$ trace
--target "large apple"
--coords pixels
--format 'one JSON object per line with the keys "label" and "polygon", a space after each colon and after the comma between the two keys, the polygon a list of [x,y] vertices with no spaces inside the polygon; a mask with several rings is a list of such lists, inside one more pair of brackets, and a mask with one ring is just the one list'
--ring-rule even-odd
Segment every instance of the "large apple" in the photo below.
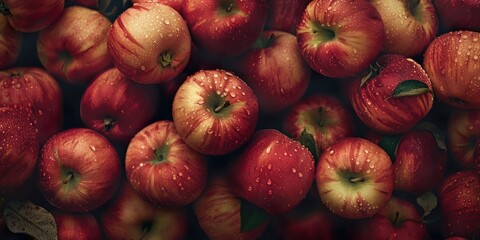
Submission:
{"label": "large apple", "polygon": [[480,30],[480,3],[476,0],[432,0],[437,10],[438,14],[440,18],[440,22],[444,28],[448,31],[461,30],[469,30],[479,32]]}
{"label": "large apple", "polygon": [[230,57],[237,56],[249,49],[260,35],[263,30],[267,16],[267,0],[207,0],[203,1],[191,0],[185,0],[183,10],[183,15],[187,22],[192,35],[192,39],[199,48],[213,55],[224,57]]}
{"label": "large apple", "polygon": [[238,196],[263,209],[270,214],[275,215],[282,214],[290,211],[296,207],[306,196],[313,182],[315,169],[313,155],[299,142],[291,139],[277,130],[271,129],[263,129],[256,132],[251,139],[235,158],[229,172],[231,187],[234,193]]}
{"label": "large apple", "polygon": [[57,233],[58,239],[63,240],[99,240],[103,239],[101,228],[94,215],[90,213],[69,213],[58,211],[54,211],[52,214],[55,220],[56,225],[57,229]]}
{"label": "large apple", "polygon": [[96,77],[84,92],[80,104],[80,116],[84,124],[102,134],[112,141],[127,144],[136,133],[153,121],[159,107],[159,93],[158,88],[146,85],[142,85],[131,80],[115,68],[111,68]]}
{"label": "large apple", "polygon": [[350,219],[357,219],[370,217],[381,211],[391,197],[394,187],[394,175],[392,162],[388,154],[381,148],[377,145],[365,139],[354,137],[347,137],[333,144],[325,150],[318,161],[316,171],[316,183],[321,200],[328,209],[339,216]]}
{"label": "large apple", "polygon": [[64,10],[65,0],[45,0],[29,1],[7,0],[2,0],[0,3],[0,13],[6,16],[10,24],[16,31],[25,32],[37,32],[47,27],[58,19]]}
{"label": "large apple", "polygon": [[164,120],[160,120],[149,125],[138,132],[130,142],[127,149],[125,160],[125,168],[128,181],[139,194],[150,201],[156,206],[160,207],[171,206],[184,206],[193,202],[201,193],[205,187],[207,179],[207,163],[205,157],[187,146],[178,133],[172,121]]}
{"label": "large apple", "polygon": [[480,138],[480,110],[468,110],[456,109],[451,114],[447,123],[446,136],[448,151],[455,161],[456,165],[463,169],[473,169],[474,165],[474,160],[473,155],[475,148],[476,141]]}
{"label": "large apple", "polygon": [[388,54],[381,56],[373,63],[369,72],[360,74],[349,80],[347,94],[347,96],[355,112],[362,121],[369,127],[379,132],[392,134],[405,132],[409,130],[422,120],[430,111],[433,105],[433,101],[432,84],[429,77],[418,63],[411,59],[399,54]]}
{"label": "large apple", "polygon": [[370,0],[380,14],[385,27],[385,40],[383,46],[383,52],[388,53],[401,54],[408,57],[412,57],[420,55],[427,47],[436,36],[439,28],[439,20],[434,6],[431,0],[400,0],[378,1]]}
{"label": "large apple", "polygon": [[157,2],[143,2],[135,4],[123,12],[117,17],[108,33],[108,49],[112,57],[114,65],[124,74],[133,80],[141,83],[152,84],[170,81],[184,69],[189,61],[191,49],[191,39],[187,23],[179,13],[171,7]]}
{"label": "large apple", "polygon": [[306,91],[310,80],[310,69],[303,59],[299,49],[295,35],[281,31],[272,30],[263,32],[253,47],[244,54],[238,62],[239,68],[238,74],[253,90],[259,101],[261,111],[265,113],[271,113],[278,112],[285,109],[301,98]]}
{"label": "large apple", "polygon": [[324,152],[326,148],[335,142],[345,137],[354,136],[355,126],[353,119],[353,112],[349,109],[334,95],[320,94],[313,94],[301,100],[288,110],[283,121],[283,125],[286,132],[295,139],[300,138],[304,130],[313,136],[318,153]]}
{"label": "large apple", "polygon": [[115,196],[100,210],[99,217],[101,221],[101,225],[106,238],[107,239],[185,239],[187,228],[187,216],[183,208],[157,208],[150,202],[139,195],[131,186],[128,182],[124,182]]}
{"label": "large apple", "polygon": [[21,49],[22,45],[23,35],[19,32],[15,31],[9,24],[7,19],[4,15],[0,15],[0,56],[2,56],[0,59],[0,69],[4,69],[11,66],[16,61],[19,56]]}
{"label": "large apple", "polygon": [[0,190],[10,189],[14,189],[22,185],[29,178],[37,164],[39,155],[40,145],[37,132],[33,125],[25,115],[17,109],[6,107],[0,107]]}
{"label": "large apple", "polygon": [[118,187],[121,174],[121,165],[119,156],[115,149],[108,140],[98,133],[92,130],[83,128],[70,128],[54,135],[43,145],[38,166],[38,183],[40,191],[47,201],[61,210],[72,212],[87,212],[93,210],[102,205],[110,199]]}
{"label": "large apple", "polygon": [[29,121],[33,123],[38,132],[41,145],[50,137],[61,129],[63,122],[63,93],[57,81],[47,72],[44,69],[35,67],[16,67],[0,71],[0,106],[6,106],[21,110],[29,117]]}
{"label": "large apple", "polygon": [[222,155],[236,150],[246,143],[255,131],[258,118],[258,103],[257,98],[249,86],[242,80],[229,71],[221,70],[201,70],[189,76],[176,92],[172,106],[173,121],[178,132],[189,146],[195,150],[204,154],[213,155]]}
{"label": "large apple", "polygon": [[296,33],[296,28],[306,7],[312,0],[292,0],[274,1],[270,0],[268,16],[267,17],[266,29],[272,30],[276,30],[288,32],[295,35]]}
{"label": "large apple", "polygon": [[82,6],[72,6],[65,9],[57,21],[39,33],[37,41],[37,52],[42,65],[50,72],[58,78],[72,84],[85,85],[91,82],[97,74],[102,72],[112,65],[111,60],[107,47],[107,34],[111,25],[110,21],[103,15],[99,12]]}
{"label": "large apple", "polygon": [[304,58],[310,67],[317,72],[325,76],[335,78],[340,78],[353,76],[359,73],[370,65],[380,52],[384,42],[384,25],[380,15],[373,5],[369,1],[333,0],[313,0],[307,5],[300,22],[297,27],[297,38],[300,49]]}
{"label": "large apple", "polygon": [[426,50],[423,57],[423,66],[431,80],[436,98],[440,101],[459,108],[480,109],[480,32],[464,31],[456,31],[454,32],[449,32],[438,37],[432,41]]}

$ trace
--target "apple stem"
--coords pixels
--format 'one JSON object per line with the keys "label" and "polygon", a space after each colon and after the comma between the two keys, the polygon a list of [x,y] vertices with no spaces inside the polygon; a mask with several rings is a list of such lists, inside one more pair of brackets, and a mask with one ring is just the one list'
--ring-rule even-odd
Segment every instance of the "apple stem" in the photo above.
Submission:
{"label": "apple stem", "polygon": [[223,102],[224,103],[220,105],[215,108],[214,111],[216,113],[220,112],[221,110],[229,106],[230,104],[231,103],[227,100]]}
{"label": "apple stem", "polygon": [[411,13],[413,13],[415,8],[417,7],[420,2],[420,0],[409,0],[408,3],[408,7]]}
{"label": "apple stem", "polygon": [[173,55],[168,51],[166,51],[162,53],[160,59],[160,64],[164,67],[170,66],[172,67],[171,63],[173,60]]}
{"label": "apple stem", "polygon": [[361,177],[357,177],[353,178],[353,177],[348,180],[352,183],[364,182],[365,180],[365,178]]}
{"label": "apple stem", "polygon": [[69,172],[66,178],[66,179],[63,180],[63,184],[67,184],[72,178],[73,180],[74,174],[71,172]]}
{"label": "apple stem", "polygon": [[233,2],[232,4],[231,2],[226,9],[227,12],[231,12],[234,6]]}
{"label": "apple stem", "polygon": [[398,225],[399,217],[400,214],[397,210],[395,213],[395,217],[393,223],[394,226],[397,226]]}
{"label": "apple stem", "polygon": [[325,114],[325,109],[323,107],[319,107],[317,110],[317,111],[319,115],[319,120],[317,121],[317,125],[321,127],[323,127],[325,123],[325,116],[324,118]]}
{"label": "apple stem", "polygon": [[4,14],[2,15],[7,15],[11,14],[11,13],[4,2],[2,1],[0,1],[0,13]]}
{"label": "apple stem", "polygon": [[117,122],[114,118],[110,117],[106,117],[104,120],[104,130],[107,132],[111,130],[111,129]]}

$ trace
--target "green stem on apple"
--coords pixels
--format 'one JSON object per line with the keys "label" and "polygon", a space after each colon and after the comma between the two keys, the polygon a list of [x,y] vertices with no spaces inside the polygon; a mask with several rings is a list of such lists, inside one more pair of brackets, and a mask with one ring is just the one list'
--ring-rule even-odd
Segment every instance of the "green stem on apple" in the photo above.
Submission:
{"label": "green stem on apple", "polygon": [[365,181],[365,178],[363,177],[351,177],[350,179],[349,177],[349,181],[352,183],[356,183],[363,182]]}
{"label": "green stem on apple", "polygon": [[173,60],[173,54],[171,52],[167,51],[166,51],[162,53],[159,59],[159,63],[165,68],[169,66],[173,68],[173,65],[171,64]]}
{"label": "green stem on apple", "polygon": [[408,4],[409,11],[413,14],[415,12],[415,8],[417,7],[420,2],[420,0],[408,0],[407,4]]}
{"label": "green stem on apple", "polygon": [[268,37],[270,38],[264,38],[266,37],[262,36],[256,40],[252,48],[259,48],[263,49],[264,48],[268,48],[273,44],[276,37],[274,33],[270,33],[272,34]]}
{"label": "green stem on apple", "polygon": [[3,1],[0,1],[0,13],[4,14],[2,15],[7,15],[11,14],[11,13],[6,5]]}
{"label": "green stem on apple", "polygon": [[226,9],[227,12],[231,12],[234,6],[233,2],[232,4],[231,2]]}
{"label": "green stem on apple", "polygon": [[140,238],[138,239],[140,240],[145,239],[152,226],[152,223],[151,222],[147,222],[142,224],[142,234]]}
{"label": "green stem on apple", "polygon": [[392,223],[395,227],[396,226],[399,224],[399,216],[400,214],[397,210],[395,213],[395,217]]}
{"label": "green stem on apple", "polygon": [[323,107],[319,107],[317,110],[318,114],[318,119],[317,124],[319,127],[323,127],[325,123],[325,109]]}
{"label": "green stem on apple", "polygon": [[375,63],[372,63],[369,67],[369,72],[362,78],[360,82],[360,86],[363,86],[364,83],[373,78],[374,78],[379,75],[381,67],[378,62],[375,61]]}
{"label": "green stem on apple", "polygon": [[229,106],[230,104],[231,103],[227,100],[226,99],[223,103],[216,107],[215,106],[214,112],[217,113],[218,113],[223,109]]}
{"label": "green stem on apple", "polygon": [[115,119],[112,117],[106,117],[104,120],[104,129],[106,132],[110,131],[113,126],[117,123],[116,119]]}
{"label": "green stem on apple", "polygon": [[67,183],[74,178],[74,173],[70,172],[69,171],[66,177],[63,181],[63,184],[67,184]]}

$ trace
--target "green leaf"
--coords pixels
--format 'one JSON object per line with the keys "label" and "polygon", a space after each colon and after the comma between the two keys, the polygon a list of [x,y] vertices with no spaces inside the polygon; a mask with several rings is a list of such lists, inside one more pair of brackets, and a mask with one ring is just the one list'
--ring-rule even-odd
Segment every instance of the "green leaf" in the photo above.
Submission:
{"label": "green leaf", "polygon": [[380,141],[378,145],[387,152],[387,153],[390,157],[392,161],[394,161],[398,145],[400,141],[400,136],[396,135],[386,135],[380,139]]}
{"label": "green leaf", "polygon": [[240,209],[241,219],[241,232],[247,232],[254,229],[262,224],[266,222],[270,219],[270,215],[264,210],[247,201],[248,200],[241,199],[241,205]]}
{"label": "green leaf", "polygon": [[427,84],[418,80],[407,80],[402,82],[398,85],[397,86],[392,94],[389,98],[394,98],[408,96],[414,96],[419,95],[425,93],[433,93],[433,91],[429,88]]}
{"label": "green leaf", "polygon": [[308,133],[306,129],[305,127],[298,139],[298,141],[308,149],[311,153],[314,158],[315,161],[317,161],[319,157],[315,140],[312,134]]}
{"label": "green leaf", "polygon": [[380,66],[377,61],[375,63],[370,65],[369,68],[369,72],[363,77],[362,78],[360,82],[360,86],[362,86],[369,80],[373,78],[374,78],[379,75],[381,67]]}
{"label": "green leaf", "polygon": [[440,129],[439,127],[434,124],[430,122],[421,122],[423,123],[419,123],[414,129],[421,130],[426,130],[430,132],[431,132],[434,137],[438,147],[443,150],[447,151],[446,140],[446,136],[445,132]]}
{"label": "green leaf", "polygon": [[429,215],[432,211],[434,209],[437,207],[437,198],[435,194],[430,191],[429,191],[416,198],[418,205],[419,205],[423,208],[424,212],[422,218],[422,219]]}

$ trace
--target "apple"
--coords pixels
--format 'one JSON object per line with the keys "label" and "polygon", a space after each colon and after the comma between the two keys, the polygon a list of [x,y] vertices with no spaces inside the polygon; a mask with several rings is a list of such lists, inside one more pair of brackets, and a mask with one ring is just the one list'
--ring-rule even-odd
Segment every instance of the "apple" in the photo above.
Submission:
{"label": "apple", "polygon": [[379,12],[383,21],[385,29],[385,40],[383,46],[383,52],[388,53],[401,54],[408,57],[412,57],[417,56],[423,53],[430,43],[437,35],[439,27],[439,22],[436,10],[431,0],[401,0],[379,1],[371,0],[371,2]]}
{"label": "apple", "polygon": [[176,11],[182,15],[184,14],[182,13],[185,0],[131,0],[132,3],[135,4],[133,3],[151,2],[155,2],[164,4],[169,6],[176,10]]}
{"label": "apple", "polygon": [[336,228],[336,224],[329,211],[323,208],[314,209],[303,215],[297,214],[292,214],[289,216],[287,216],[280,220],[280,229],[281,239],[288,240],[294,240],[298,239],[307,240],[316,240],[320,239],[325,240],[335,240],[338,233]]}
{"label": "apple", "polygon": [[129,79],[116,68],[111,68],[97,76],[84,92],[80,104],[80,115],[83,122],[86,126],[100,133],[113,142],[118,142],[127,144],[136,133],[153,121],[159,107],[159,92],[157,88],[137,83]]}
{"label": "apple", "polygon": [[127,149],[125,160],[125,168],[128,181],[139,195],[148,200],[158,207],[173,206],[177,207],[184,206],[193,202],[201,193],[205,187],[207,179],[207,163],[205,157],[187,146],[175,128],[174,123],[168,120],[160,120],[149,125],[138,132],[130,142]]}
{"label": "apple", "polygon": [[301,135],[304,130],[313,136],[318,153],[324,152],[326,148],[337,141],[346,137],[354,136],[355,130],[355,126],[353,118],[353,112],[344,105],[335,95],[323,94],[312,94],[307,97],[302,99],[288,110],[283,121],[285,132],[297,140]]}
{"label": "apple", "polygon": [[463,169],[474,169],[475,161],[473,156],[477,139],[480,139],[480,110],[475,110],[455,109],[448,119],[446,131],[448,151],[454,160],[457,166]]}
{"label": "apple", "polygon": [[36,67],[14,67],[12,68],[0,71],[0,106],[6,106],[18,109],[26,114],[38,132],[40,144],[42,144],[54,134],[61,130],[63,122],[63,92],[58,83],[49,73],[42,68]]}
{"label": "apple", "polygon": [[387,203],[391,196],[394,188],[394,176],[393,165],[389,156],[384,150],[377,145],[365,139],[356,137],[348,137],[340,140],[328,147],[317,162],[316,173],[316,182],[321,201],[330,211],[344,218],[351,219],[358,219],[370,217],[380,212]]}
{"label": "apple", "polygon": [[214,175],[210,180],[207,187],[200,197],[194,202],[194,213],[202,230],[206,233],[209,239],[215,240],[246,239],[258,239],[262,234],[266,228],[268,221],[265,222],[253,229],[245,232],[241,232],[241,215],[240,211],[241,207],[241,199],[234,194],[226,176],[220,175]]}
{"label": "apple", "polygon": [[314,159],[311,153],[299,142],[291,139],[277,130],[273,129],[263,129],[256,132],[248,142],[234,158],[229,173],[231,187],[234,194],[263,209],[268,213],[272,215],[278,215],[286,213],[294,209],[306,196],[313,182],[315,169]]}
{"label": "apple", "polygon": [[429,239],[429,235],[427,225],[421,222],[421,215],[416,205],[408,200],[396,197],[391,197],[387,204],[383,207],[381,211],[370,218],[364,219],[357,225],[356,232],[354,239],[362,240],[399,239],[417,239],[415,240]]}
{"label": "apple", "polygon": [[47,0],[29,1],[7,0],[2,0],[0,4],[0,13],[6,16],[10,24],[16,31],[25,32],[37,32],[47,27],[58,19],[64,10],[65,0]]}
{"label": "apple", "polygon": [[98,133],[92,130],[84,128],[70,128],[54,135],[43,145],[38,166],[38,184],[40,192],[49,203],[61,210],[71,212],[86,212],[91,211],[99,207],[109,200],[113,195],[118,187],[121,175],[121,165],[119,156],[115,149],[108,140]]}
{"label": "apple", "polygon": [[0,190],[13,189],[17,188],[27,181],[37,164],[40,150],[40,145],[38,137],[38,133],[33,125],[23,113],[16,109],[8,107],[0,107]]}
{"label": "apple", "polygon": [[99,12],[82,6],[73,6],[65,8],[59,19],[38,34],[37,45],[38,56],[42,65],[55,76],[71,84],[80,85],[86,85],[92,81],[95,76],[110,67],[112,63],[107,47],[107,34],[111,25],[110,21],[103,15]]}
{"label": "apple", "polygon": [[108,49],[114,64],[120,71],[128,77],[137,82],[147,84],[156,84],[169,81],[183,71],[189,60],[191,52],[191,39],[189,30],[186,22],[180,14],[170,6],[155,2],[134,3],[133,6],[124,11],[117,17],[108,33],[108,40],[107,38]]}
{"label": "apple", "polygon": [[277,30],[287,32],[296,35],[296,28],[306,7],[312,0],[290,0],[276,1],[270,0],[269,8],[268,12],[267,21],[265,28],[271,30]]}
{"label": "apple", "polygon": [[58,211],[54,211],[52,215],[54,216],[55,221],[57,229],[57,233],[58,239],[65,240],[99,240],[103,239],[103,238],[100,226],[95,217],[90,213],[69,213]]}
{"label": "apple", "polygon": [[381,56],[373,63],[369,72],[363,73],[351,78],[347,84],[347,97],[357,115],[364,124],[378,132],[391,134],[404,133],[412,128],[423,119],[430,111],[433,105],[432,83],[420,64],[411,59],[399,54],[387,54]]}
{"label": "apple", "polygon": [[173,121],[178,132],[188,146],[201,153],[209,155],[221,155],[232,152],[238,149],[248,141],[255,131],[259,110],[257,97],[248,85],[241,79],[228,71],[219,69],[217,70],[201,70],[187,77],[176,93],[173,102],[172,107]]}
{"label": "apple", "polygon": [[251,47],[262,32],[264,28],[268,13],[266,0],[206,0],[202,1],[192,0],[184,0],[183,14],[188,24],[192,37],[194,43],[201,49],[213,55],[226,58],[237,56],[245,52]]}
{"label": "apple", "polygon": [[123,182],[115,196],[100,210],[99,217],[103,231],[105,235],[106,239],[184,239],[187,231],[187,216],[183,208],[157,208],[150,202],[139,195],[131,186],[128,182]]}
{"label": "apple", "polygon": [[0,14],[0,54],[2,57],[0,60],[0,69],[5,69],[12,66],[18,58],[21,50],[22,45],[23,35],[19,32],[15,31],[9,24],[6,16]]}
{"label": "apple", "polygon": [[440,101],[457,108],[474,109],[479,109],[480,103],[480,32],[464,31],[456,31],[443,34],[439,36],[430,43],[423,55],[423,66],[431,80],[436,98]]}
{"label": "apple", "polygon": [[480,30],[480,3],[476,0],[432,0],[437,10],[442,25],[447,31],[462,30],[469,30],[479,32]]}
{"label": "apple", "polygon": [[310,69],[303,59],[299,49],[295,35],[281,31],[271,30],[273,31],[264,31],[252,48],[245,53],[238,61],[239,69],[237,73],[253,90],[258,99],[261,112],[270,113],[278,112],[285,109],[301,98],[305,93],[309,84],[310,78]]}
{"label": "apple", "polygon": [[472,171],[458,171],[447,177],[443,180],[439,189],[438,203],[440,208],[442,227],[442,232],[445,237],[454,236],[458,236],[472,239],[479,234],[480,226],[480,175],[479,175]]}
{"label": "apple", "polygon": [[369,66],[381,51],[384,41],[384,25],[379,13],[372,4],[368,1],[334,0],[313,0],[307,6],[297,27],[297,38],[300,50],[305,60],[310,67],[317,72],[325,76],[333,78],[341,78],[353,76],[359,73]]}

